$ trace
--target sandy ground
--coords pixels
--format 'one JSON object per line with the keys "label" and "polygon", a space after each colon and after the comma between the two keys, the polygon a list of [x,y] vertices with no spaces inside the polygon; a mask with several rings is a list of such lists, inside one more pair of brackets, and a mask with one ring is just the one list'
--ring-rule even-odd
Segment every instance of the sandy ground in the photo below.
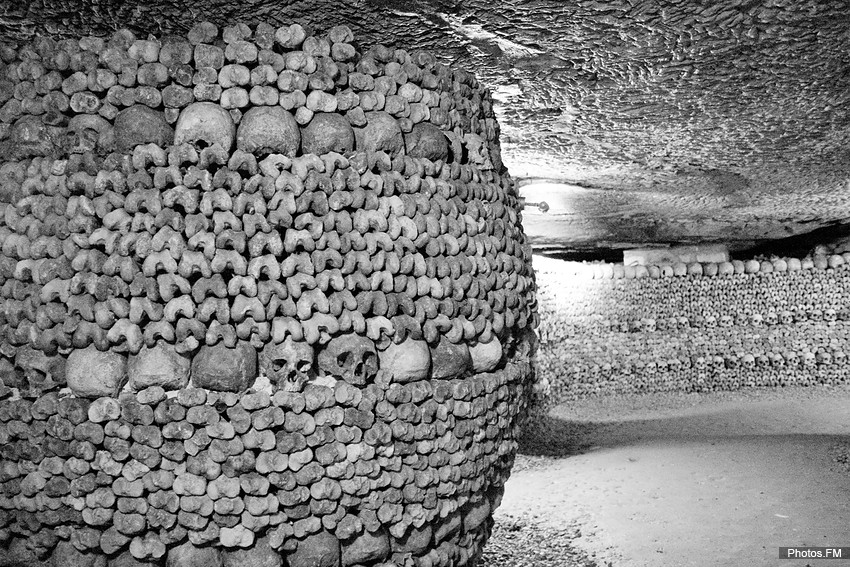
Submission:
{"label": "sandy ground", "polygon": [[[500,508],[496,511],[495,547],[512,530],[558,531],[558,538],[536,537],[539,547],[551,544],[547,539],[569,538],[570,553],[537,564],[572,566],[591,565],[622,567],[759,566],[850,565],[850,560],[779,560],[779,546],[850,546],[850,472],[835,460],[835,446],[850,446],[850,388],[816,387],[701,395],[669,394],[594,399],[553,409],[535,441],[525,441]],[[484,564],[520,565],[524,562],[506,560]]]}

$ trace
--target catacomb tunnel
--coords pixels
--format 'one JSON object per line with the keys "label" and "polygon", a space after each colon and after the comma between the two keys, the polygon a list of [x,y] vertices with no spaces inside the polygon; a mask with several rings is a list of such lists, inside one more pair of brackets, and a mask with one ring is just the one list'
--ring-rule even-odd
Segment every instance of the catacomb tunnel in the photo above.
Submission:
{"label": "catacomb tunnel", "polygon": [[[0,567],[386,567],[772,564],[783,546],[840,545],[850,500],[847,385],[850,272],[847,11],[844,1],[598,2],[362,1],[2,2],[0,29]],[[726,536],[726,555],[704,557],[715,536]]]}

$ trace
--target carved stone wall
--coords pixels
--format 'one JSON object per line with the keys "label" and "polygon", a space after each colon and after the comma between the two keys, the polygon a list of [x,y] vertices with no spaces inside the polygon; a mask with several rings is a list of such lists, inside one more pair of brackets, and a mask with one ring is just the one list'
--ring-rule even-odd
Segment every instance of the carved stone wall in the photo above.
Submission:
{"label": "carved stone wall", "polygon": [[345,25],[313,37],[298,24],[218,27],[202,22],[182,37],[140,38],[123,29],[112,36],[55,41],[45,37],[0,51],[0,378],[0,565],[262,565],[267,566],[470,565],[486,540],[515,453],[517,428],[533,381],[535,285],[514,187],[499,158],[498,131],[488,93],[471,74],[445,67],[429,55],[380,46],[359,50]]}
{"label": "carved stone wall", "polygon": [[850,255],[839,255],[728,262],[626,267],[616,264],[562,264],[559,268],[545,267],[538,271],[541,324],[537,362],[542,381],[548,382],[547,404],[596,395],[640,392],[733,390],[745,386],[772,386],[846,383],[849,375],[850,306],[847,299],[850,288]]}

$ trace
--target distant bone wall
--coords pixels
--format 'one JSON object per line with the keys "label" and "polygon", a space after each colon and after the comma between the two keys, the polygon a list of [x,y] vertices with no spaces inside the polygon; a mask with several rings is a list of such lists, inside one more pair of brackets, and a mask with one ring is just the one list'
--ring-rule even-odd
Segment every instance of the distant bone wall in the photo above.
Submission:
{"label": "distant bone wall", "polygon": [[620,264],[578,264],[535,258],[541,326],[537,361],[540,378],[547,386],[547,404],[599,395],[667,391],[703,392],[715,390],[733,390],[748,386],[777,386],[845,383],[847,379],[850,330],[850,254],[756,261],[627,267]]}

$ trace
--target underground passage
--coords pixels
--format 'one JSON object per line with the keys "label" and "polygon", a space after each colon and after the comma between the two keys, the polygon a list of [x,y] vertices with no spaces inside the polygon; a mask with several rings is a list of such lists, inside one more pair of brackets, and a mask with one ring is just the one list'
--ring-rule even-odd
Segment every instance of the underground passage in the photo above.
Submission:
{"label": "underground passage", "polygon": [[7,2],[0,18],[0,567],[329,567],[834,565],[846,541],[850,510],[850,302],[848,65],[842,44],[848,19],[843,2],[505,2],[208,2]]}

